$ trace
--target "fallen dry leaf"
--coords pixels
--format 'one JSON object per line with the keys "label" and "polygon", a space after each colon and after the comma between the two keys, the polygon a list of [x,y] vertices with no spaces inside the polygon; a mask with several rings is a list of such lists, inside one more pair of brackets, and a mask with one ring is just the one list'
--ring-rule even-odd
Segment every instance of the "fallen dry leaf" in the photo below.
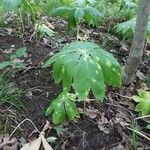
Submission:
{"label": "fallen dry leaf", "polygon": [[54,150],[52,148],[48,143],[44,136],[44,132],[48,129],[51,129],[52,128],[49,121],[47,121],[43,129],[38,138],[34,140],[29,143],[25,144],[20,150],[39,150],[41,145],[42,144],[44,148],[44,150]]}
{"label": "fallen dry leaf", "polygon": [[137,76],[140,80],[144,80],[145,79],[145,75],[139,70],[138,69],[136,74]]}
{"label": "fallen dry leaf", "polygon": [[105,126],[105,125],[109,123],[108,119],[106,118],[104,113],[102,113],[101,116],[98,121],[97,120],[99,130],[105,133],[105,134],[109,134],[110,133],[110,129]]}
{"label": "fallen dry leaf", "polygon": [[84,112],[86,116],[87,116],[93,119],[97,117],[100,113],[99,110],[91,108],[92,109],[87,109],[86,107],[85,112],[84,111],[83,109],[79,108],[78,109],[79,113],[80,113],[84,114]]}
{"label": "fallen dry leaf", "polygon": [[39,138],[31,142],[24,145],[20,150],[39,150],[41,143],[41,136],[39,136]]}
{"label": "fallen dry leaf", "polygon": [[47,141],[43,135],[41,135],[42,143],[45,150],[53,150],[51,146],[49,145]]}
{"label": "fallen dry leaf", "polygon": [[41,145],[42,143],[44,148],[46,150],[53,150],[51,146],[49,145],[44,136],[45,135],[40,134],[39,138],[31,142],[24,145],[20,150],[39,150]]}
{"label": "fallen dry leaf", "polygon": [[11,34],[13,31],[13,29],[11,28],[6,28],[8,35],[12,35]]}
{"label": "fallen dry leaf", "polygon": [[11,61],[16,64],[19,63],[23,63],[25,61],[17,58],[15,58]]}
{"label": "fallen dry leaf", "polygon": [[120,49],[127,52],[128,50],[129,52],[129,50],[128,46],[124,43],[121,43],[121,48]]}
{"label": "fallen dry leaf", "polygon": [[18,142],[16,138],[9,139],[9,135],[7,134],[3,134],[5,135],[0,135],[0,149],[5,150],[17,150],[18,144]]}

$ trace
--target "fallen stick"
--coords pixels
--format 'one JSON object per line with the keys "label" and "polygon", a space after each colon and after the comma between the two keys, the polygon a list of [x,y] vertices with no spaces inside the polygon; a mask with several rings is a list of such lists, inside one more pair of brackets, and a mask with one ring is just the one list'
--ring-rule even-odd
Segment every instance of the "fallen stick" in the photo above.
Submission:
{"label": "fallen stick", "polygon": [[142,133],[134,129],[132,129],[128,127],[127,128],[127,129],[136,133],[142,137],[150,141],[150,138],[145,135]]}

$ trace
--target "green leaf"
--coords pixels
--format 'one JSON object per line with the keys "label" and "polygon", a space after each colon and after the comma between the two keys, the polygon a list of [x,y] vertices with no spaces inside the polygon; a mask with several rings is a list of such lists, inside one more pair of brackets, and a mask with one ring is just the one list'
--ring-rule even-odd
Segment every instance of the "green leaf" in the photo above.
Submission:
{"label": "green leaf", "polygon": [[73,96],[75,95],[74,94],[68,93],[62,93],[50,104],[45,113],[46,116],[52,115],[52,119],[54,124],[56,124],[56,125],[64,122],[68,119],[70,120],[74,120],[75,118],[79,118],[79,114],[77,110],[77,108],[74,102],[76,100],[72,100],[72,98],[77,98]]}
{"label": "green leaf", "polygon": [[[105,93],[104,90],[105,86],[104,81],[104,74],[103,74],[101,66],[97,63],[96,62],[94,63],[89,63],[89,65],[91,76],[90,82],[92,90],[92,91],[94,95],[97,99],[102,101],[104,97]],[[100,82],[97,82],[98,81]]]}
{"label": "green leaf", "polygon": [[61,62],[62,59],[59,59],[59,61],[56,61],[53,67],[54,79],[56,83],[58,83],[63,79],[63,75],[65,71],[65,67],[64,66],[62,62],[61,64],[62,60]]}
{"label": "green leaf", "polygon": [[121,75],[120,66],[115,58],[109,53],[100,48],[97,44],[90,42],[85,42],[82,41],[78,42],[73,42],[65,46],[64,47],[61,51],[49,59],[44,66],[48,66],[53,63],[53,72],[55,81],[58,82],[62,81],[63,85],[63,88],[68,90],[69,91],[70,87],[73,86],[75,90],[75,92],[81,100],[86,98],[88,94],[90,89],[91,89],[94,95],[98,100],[102,100],[104,96],[104,82],[110,85],[119,87],[121,83]]}
{"label": "green leaf", "polygon": [[139,91],[138,89],[138,95],[135,95],[131,98],[135,101],[138,102],[137,107],[136,105],[135,111],[140,112],[142,116],[149,115],[150,113],[150,92],[140,89]]}
{"label": "green leaf", "polygon": [[53,100],[52,104],[50,104],[45,113],[46,116],[48,116],[52,114],[52,119],[55,125],[56,124],[63,123],[66,119],[66,115],[63,101],[64,99],[64,95],[60,94],[57,99]]}
{"label": "green leaf", "polygon": [[80,116],[75,103],[69,100],[65,102],[65,106],[67,115],[69,120],[74,120],[75,118],[79,118]]}
{"label": "green leaf", "polygon": [[75,91],[79,99],[84,100],[87,96],[89,92],[90,88],[89,73],[89,68],[87,64],[87,62],[85,62],[85,61],[81,59],[78,63],[77,67],[75,69],[74,79],[73,82],[73,86],[75,89]]}
{"label": "green leaf", "polygon": [[132,19],[127,21],[119,24],[116,26],[115,27],[115,28],[117,32],[122,34],[124,36],[128,38],[132,38],[134,32],[136,20],[136,18],[134,18]]}
{"label": "green leaf", "polygon": [[0,69],[2,69],[12,65],[13,63],[9,61],[3,61],[5,62],[1,62],[0,65]]}
{"label": "green leaf", "polygon": [[119,64],[116,60],[111,53],[109,53],[106,51],[102,49],[96,48],[95,51],[97,51],[96,55],[92,53],[92,56],[97,60],[100,65],[102,69],[103,75],[106,83],[109,85],[116,87],[120,87],[121,83],[121,69]]}
{"label": "green leaf", "polygon": [[126,5],[128,9],[133,9],[137,7],[137,5],[134,1],[133,3],[132,0],[123,0],[125,7]]}
{"label": "green leaf", "polygon": [[51,10],[49,13],[49,15],[54,17],[58,16],[62,16],[65,17],[69,15],[69,14],[72,10],[72,8],[66,6],[62,6]]}
{"label": "green leaf", "polygon": [[72,27],[75,27],[77,24],[76,20],[74,16],[74,11],[71,11],[68,18],[68,27],[67,27],[69,31],[70,29],[71,31]]}
{"label": "green leaf", "polygon": [[150,129],[150,124],[149,124],[145,127],[148,129]]}
{"label": "green leaf", "polygon": [[63,100],[62,102],[60,101],[56,104],[58,105],[55,105],[54,111],[52,115],[52,118],[55,125],[56,123],[56,125],[60,123],[63,123],[66,119],[66,113],[64,105],[64,104]]}
{"label": "green leaf", "polygon": [[4,9],[9,10],[14,10],[18,8],[18,7],[22,2],[22,0],[2,0],[2,4],[4,7]]}
{"label": "green leaf", "polygon": [[48,143],[52,143],[56,141],[58,139],[55,137],[51,137],[53,136],[49,137],[46,139]]}
{"label": "green leaf", "polygon": [[15,54],[17,58],[22,57],[24,55],[25,55],[27,49],[25,48],[27,47],[22,47],[24,48],[19,48],[16,52]]}
{"label": "green leaf", "polygon": [[81,5],[81,4],[79,5],[78,3],[74,3],[74,4],[67,6],[63,6],[56,8],[52,9],[49,14],[54,17],[55,16],[66,17],[68,20],[68,29],[70,29],[75,26],[81,22],[81,20],[86,20],[86,22],[90,24],[91,22],[96,25],[97,25],[98,19],[99,18],[102,16],[102,13],[98,10],[91,6],[86,5],[88,4]]}
{"label": "green leaf", "polygon": [[26,64],[22,63],[16,63],[12,66],[17,69],[21,69],[26,68]]}
{"label": "green leaf", "polygon": [[97,25],[98,21],[98,18],[102,17],[102,13],[98,10],[90,6],[86,6],[84,9],[85,14],[84,12],[85,16],[84,16],[87,22],[90,23],[92,22],[94,25]]}
{"label": "green leaf", "polygon": [[83,9],[79,8],[77,8],[74,13],[74,17],[77,23],[81,23],[80,22],[83,18],[84,17],[84,13]]}
{"label": "green leaf", "polygon": [[45,68],[48,67],[57,60],[62,57],[63,57],[63,53],[60,52],[56,54],[46,61],[45,64],[41,67]]}
{"label": "green leaf", "polygon": [[38,23],[40,24],[36,23],[35,26],[35,31],[41,33],[39,34],[44,34],[42,35],[46,34],[51,37],[54,35],[54,31],[49,28],[49,27],[44,24],[42,24]]}
{"label": "green leaf", "polygon": [[[131,19],[125,22],[119,23],[116,27],[115,25],[116,32],[120,33],[125,37],[129,39],[131,39],[133,35],[136,23],[136,18],[132,18],[134,19]],[[150,21],[148,22],[147,33],[147,38],[149,41],[150,37],[149,39],[150,35]]]}

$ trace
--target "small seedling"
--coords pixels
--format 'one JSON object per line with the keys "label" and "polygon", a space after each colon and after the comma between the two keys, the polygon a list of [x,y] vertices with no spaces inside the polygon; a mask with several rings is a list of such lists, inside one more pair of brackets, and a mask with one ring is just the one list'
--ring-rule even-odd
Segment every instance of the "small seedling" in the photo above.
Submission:
{"label": "small seedling", "polygon": [[132,97],[134,101],[138,103],[135,108],[135,111],[140,112],[142,116],[150,115],[150,92],[148,91],[144,91],[146,90],[139,89],[138,91],[138,95],[135,95]]}
{"label": "small seedling", "polygon": [[9,58],[9,61],[6,61],[0,62],[0,69],[3,69],[7,67],[12,67],[18,69],[20,69],[25,68],[26,64],[21,61],[21,59],[18,59],[23,56],[24,56],[26,52],[26,48],[24,46],[23,48],[19,48],[15,53],[16,54],[11,54]]}

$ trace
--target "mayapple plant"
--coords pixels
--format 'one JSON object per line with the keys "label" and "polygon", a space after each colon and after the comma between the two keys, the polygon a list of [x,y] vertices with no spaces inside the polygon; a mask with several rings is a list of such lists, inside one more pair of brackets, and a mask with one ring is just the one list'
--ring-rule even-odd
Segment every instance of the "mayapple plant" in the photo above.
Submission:
{"label": "mayapple plant", "polygon": [[[105,87],[105,83],[112,86],[117,87],[121,86],[121,79],[120,66],[116,59],[108,52],[102,49],[96,44],[92,42],[76,41],[78,42],[73,42],[63,47],[61,51],[53,56],[49,59],[45,63],[44,67],[47,67],[53,64],[53,74],[55,82],[58,83],[62,82],[63,86],[63,91],[49,106],[46,111],[46,116],[50,116],[52,113],[52,117],[54,124],[64,123],[63,122],[68,119],[73,120],[79,117],[79,115],[75,101],[84,101],[88,96],[90,90],[91,90],[96,99],[102,101],[104,97],[105,93],[104,91]],[[75,94],[69,93],[71,87],[75,90]]]}
{"label": "mayapple plant", "polygon": [[[125,22],[120,23],[116,26],[115,27],[117,33],[121,33],[122,34],[124,38],[128,39],[132,39],[135,28],[136,20],[136,18],[137,17],[133,18]],[[147,33],[147,40],[150,41],[150,21],[148,22]]]}
{"label": "mayapple plant", "polygon": [[102,13],[97,9],[92,6],[91,3],[93,2],[83,0],[81,1],[74,1],[68,5],[61,6],[53,9],[49,12],[49,15],[53,17],[58,16],[62,17],[67,18],[68,23],[68,27],[69,29],[76,26],[80,24],[81,20],[83,20],[89,24],[92,24],[97,25],[98,21],[98,18],[102,17]]}

